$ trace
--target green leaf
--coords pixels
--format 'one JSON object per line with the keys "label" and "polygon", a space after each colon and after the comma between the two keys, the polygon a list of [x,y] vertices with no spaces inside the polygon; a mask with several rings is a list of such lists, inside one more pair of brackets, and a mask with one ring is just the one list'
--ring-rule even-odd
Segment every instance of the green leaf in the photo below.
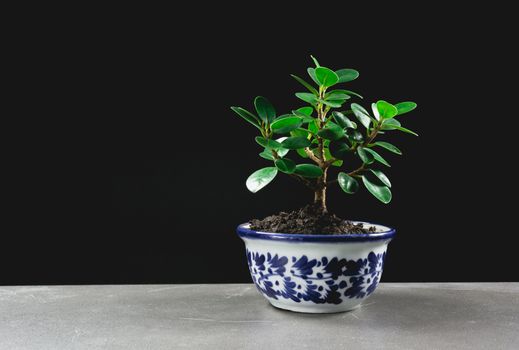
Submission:
{"label": "green leaf", "polygon": [[272,149],[276,150],[282,148],[282,144],[276,141],[271,139],[267,139],[263,137],[259,136],[257,136],[256,138],[255,136],[255,141],[260,145],[266,148]]}
{"label": "green leaf", "polygon": [[354,193],[358,190],[359,186],[358,181],[354,178],[343,172],[338,173],[338,183],[342,190],[347,193],[349,194],[353,194]]}
{"label": "green leaf", "polygon": [[391,188],[391,183],[387,176],[381,171],[380,170],[370,169],[371,172],[385,185],[390,188]]}
{"label": "green leaf", "polygon": [[292,136],[299,136],[303,137],[308,138],[309,134],[310,135],[308,131],[302,128],[298,128],[291,131],[290,134]]}
{"label": "green leaf", "polygon": [[330,143],[329,147],[331,155],[338,159],[344,159],[350,155],[351,153],[350,148],[345,142],[335,141]]}
{"label": "green leaf", "polygon": [[304,150],[302,149],[297,149],[296,151],[300,157],[301,156],[303,158],[308,158],[308,156]]}
{"label": "green leaf", "polygon": [[277,119],[271,124],[271,128],[273,132],[281,134],[290,132],[292,130],[299,128],[302,124],[302,120],[300,117],[294,116],[288,116],[288,117]]}
{"label": "green leaf", "polygon": [[341,92],[348,95],[352,95],[360,98],[363,99],[363,97],[359,94],[355,92],[349,90],[341,89],[335,89],[337,90],[332,90],[334,91]]}
{"label": "green leaf", "polygon": [[323,172],[321,168],[315,165],[311,164],[300,164],[296,166],[295,173],[304,177],[313,178],[319,177],[323,175]]}
{"label": "green leaf", "polygon": [[[325,101],[330,102],[336,104],[338,104],[342,106],[342,104],[344,104],[348,98],[344,99],[337,98],[333,97],[335,98],[325,99]],[[333,107],[336,108],[338,107]]]}
{"label": "green leaf", "polygon": [[372,111],[376,121],[380,121],[381,117],[380,118],[380,114],[377,108],[376,103],[372,103],[371,106]]}
{"label": "green leaf", "polygon": [[362,148],[366,151],[372,154],[375,160],[381,163],[386,166],[391,167],[389,163],[379,154],[375,151],[369,148]]}
{"label": "green leaf", "polygon": [[376,109],[378,110],[379,114],[382,119],[390,119],[394,117],[398,114],[398,112],[397,108],[393,105],[385,101],[381,100],[378,100],[376,104]]}
{"label": "green leaf", "polygon": [[325,95],[325,100],[346,100],[352,98],[347,94],[346,94],[339,90],[334,90],[327,93]]}
{"label": "green leaf", "polygon": [[348,82],[354,80],[359,76],[359,72],[353,69],[342,69],[335,72],[339,78],[338,84],[339,83],[343,83]]}
{"label": "green leaf", "polygon": [[305,81],[301,78],[297,76],[292,74],[291,76],[302,85],[309,90],[312,94],[317,95],[318,95],[318,91],[311,85]]}
{"label": "green leaf", "polygon": [[394,129],[410,134],[414,135],[415,136],[419,136],[418,134],[411,130],[400,126],[396,126],[395,128],[394,126]]}
{"label": "green leaf", "polygon": [[316,58],[314,56],[310,55],[316,67],[320,67],[320,65]]}
{"label": "green leaf", "polygon": [[366,151],[369,150],[363,147],[358,147],[357,150],[357,152],[360,158],[365,164],[369,164],[373,163],[375,159],[373,153]]}
{"label": "green leaf", "polygon": [[[276,151],[279,157],[284,157],[289,151],[289,150],[285,148],[281,148],[277,150]],[[281,137],[275,140],[276,141],[281,144],[282,142],[288,138],[289,137]]]}
{"label": "green leaf", "polygon": [[401,126],[400,122],[396,119],[392,118],[393,119],[384,120],[381,129],[384,130],[395,130],[396,128]]}
{"label": "green leaf", "polygon": [[356,129],[357,127],[356,123],[353,122],[341,112],[335,111],[331,113],[335,121],[343,128],[349,128]]}
{"label": "green leaf", "polygon": [[318,99],[317,98],[314,94],[310,93],[305,93],[297,92],[299,93],[295,93],[295,96],[304,101],[313,105],[314,104],[316,103]]}
{"label": "green leaf", "polygon": [[343,105],[341,104],[345,102],[341,100],[327,100],[317,99],[317,101],[333,108],[338,108],[342,106]]}
{"label": "green leaf", "polygon": [[253,125],[260,130],[261,130],[260,124],[258,118],[254,115],[248,111],[240,107],[231,107],[231,109],[241,117],[251,124]]}
{"label": "green leaf", "polygon": [[363,135],[358,130],[352,129],[346,129],[346,135],[348,139],[351,143],[356,142],[361,143],[364,139]]}
{"label": "green leaf", "polygon": [[334,85],[338,83],[339,79],[339,76],[332,70],[328,68],[320,66],[315,69],[315,75],[320,84],[326,88],[327,88]]}
{"label": "green leaf", "polygon": [[302,123],[307,123],[312,122],[316,119],[303,113],[297,110],[293,110],[292,113],[294,115],[300,118],[301,118]]}
{"label": "green leaf", "polygon": [[246,181],[246,185],[249,191],[255,193],[270,183],[274,179],[277,174],[278,170],[276,167],[267,167],[258,170],[251,174]]}
{"label": "green leaf", "polygon": [[371,122],[371,119],[368,112],[361,106],[355,103],[351,103],[351,108],[354,114],[362,125],[367,129],[368,129]]}
{"label": "green leaf", "polygon": [[317,79],[316,75],[315,70],[314,68],[307,68],[307,71],[309,75],[315,83],[319,85],[320,84],[318,80]]}
{"label": "green leaf", "polygon": [[382,203],[386,204],[390,202],[392,198],[392,195],[390,189],[386,186],[378,186],[372,183],[364,176],[363,175],[362,179],[365,186],[371,194],[381,201]]}
{"label": "green leaf", "polygon": [[395,146],[387,142],[379,141],[376,142],[371,145],[378,146],[379,146],[393,153],[400,155],[402,155],[402,153],[400,149],[399,149]]}
{"label": "green leaf", "polygon": [[[314,121],[316,119],[311,116],[307,115],[303,113],[298,110],[294,110],[293,109],[292,114],[301,118],[303,124],[304,123],[309,123]],[[310,106],[309,108],[311,108]]]}
{"label": "green leaf", "polygon": [[[270,160],[275,160],[275,159],[272,153],[272,148],[265,148],[263,152],[259,154],[261,157]],[[282,148],[278,148],[279,149],[276,149],[277,156],[281,158],[285,156],[289,151],[288,149]],[[286,137],[282,137],[277,139],[276,138],[275,142],[280,143],[286,139],[288,138]],[[261,142],[265,143],[263,140]]]}
{"label": "green leaf", "polygon": [[296,111],[302,114],[307,116],[311,116],[314,110],[312,107],[306,106],[307,107],[302,107],[297,109]]}
{"label": "green leaf", "polygon": [[294,115],[292,114],[282,114],[284,115],[280,115],[275,118],[274,121],[285,118],[290,117],[294,117]]}
{"label": "green leaf", "polygon": [[263,152],[259,153],[259,156],[265,159],[269,160],[274,161],[275,159],[273,155],[271,150],[267,149],[266,148]]}
{"label": "green leaf", "polygon": [[402,127],[399,121],[393,118],[388,120],[384,120],[384,122],[381,129],[384,130],[397,130],[414,135],[415,136],[420,136],[412,130]]}
{"label": "green leaf", "polygon": [[259,96],[255,98],[254,103],[257,112],[261,120],[268,124],[274,120],[276,116],[276,113],[274,108],[270,102],[264,97],[260,96]]}
{"label": "green leaf", "polygon": [[[326,101],[342,105],[343,104],[350,98],[342,98],[342,99],[336,96],[332,96],[332,98],[328,98],[324,100]],[[343,95],[346,96],[348,95]]]}
{"label": "green leaf", "polygon": [[340,139],[345,136],[344,130],[338,125],[334,124],[332,124],[318,131],[317,135],[323,138],[330,140],[336,140]]}
{"label": "green leaf", "polygon": [[277,159],[275,162],[276,167],[281,171],[284,173],[291,174],[295,171],[296,165],[293,161],[287,158],[283,158],[285,159]]}
{"label": "green leaf", "polygon": [[293,150],[310,146],[311,142],[305,137],[290,137],[286,139],[281,143],[281,147],[288,149],[293,149]]}
{"label": "green leaf", "polygon": [[316,134],[319,130],[318,124],[316,119],[314,121],[308,124],[308,129],[311,133]]}
{"label": "green leaf", "polygon": [[402,102],[398,103],[394,106],[396,107],[398,112],[397,115],[401,115],[409,112],[413,110],[417,107],[417,104],[413,102]]}

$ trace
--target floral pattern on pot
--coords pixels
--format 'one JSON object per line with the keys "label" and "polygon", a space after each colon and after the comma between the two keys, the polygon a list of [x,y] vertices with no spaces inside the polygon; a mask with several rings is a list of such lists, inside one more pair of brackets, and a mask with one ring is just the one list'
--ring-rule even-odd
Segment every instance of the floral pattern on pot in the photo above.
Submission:
{"label": "floral pattern on pot", "polygon": [[366,258],[356,260],[340,259],[336,257],[330,258],[325,257],[310,259],[305,255],[297,257],[292,257],[273,255],[271,253],[263,254],[246,249],[246,254],[252,278],[259,291],[268,297],[275,299],[283,298],[290,299],[295,302],[307,301],[319,304],[340,304],[343,298],[364,298],[371,294],[376,288],[379,282],[385,258],[385,252],[378,254],[370,252]]}

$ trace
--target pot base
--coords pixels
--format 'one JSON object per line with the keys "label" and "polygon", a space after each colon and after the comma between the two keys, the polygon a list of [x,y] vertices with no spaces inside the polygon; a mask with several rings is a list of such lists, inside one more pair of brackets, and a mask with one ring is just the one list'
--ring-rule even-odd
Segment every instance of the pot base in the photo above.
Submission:
{"label": "pot base", "polygon": [[296,305],[293,303],[284,303],[277,300],[268,299],[269,303],[274,307],[285,310],[301,313],[311,313],[315,314],[326,313],[340,313],[345,312],[352,311],[360,307],[362,304],[343,306],[343,307],[336,305],[318,305],[320,306],[312,305],[307,306],[303,305]]}

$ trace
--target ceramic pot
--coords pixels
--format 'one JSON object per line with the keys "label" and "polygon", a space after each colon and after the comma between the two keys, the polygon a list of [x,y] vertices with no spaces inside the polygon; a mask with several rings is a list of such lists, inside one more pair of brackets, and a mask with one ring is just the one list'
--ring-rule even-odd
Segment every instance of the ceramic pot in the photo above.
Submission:
{"label": "ceramic pot", "polygon": [[238,225],[237,233],[245,243],[247,260],[252,278],[259,292],[275,307],[298,312],[317,313],[329,313],[349,311],[356,308],[373,293],[380,281],[388,244],[395,235],[395,230],[385,226],[363,222],[367,226],[375,226],[376,232],[368,234],[329,235],[309,235],[259,232],[249,229],[249,224]]}

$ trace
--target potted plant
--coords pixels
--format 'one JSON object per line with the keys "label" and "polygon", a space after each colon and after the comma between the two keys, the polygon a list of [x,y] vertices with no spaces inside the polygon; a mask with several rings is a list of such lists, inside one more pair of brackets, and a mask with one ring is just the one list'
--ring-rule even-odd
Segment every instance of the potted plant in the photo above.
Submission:
{"label": "potted plant", "polygon": [[[347,194],[354,194],[362,185],[377,199],[386,204],[390,202],[392,197],[390,180],[377,166],[390,166],[379,152],[386,151],[401,155],[401,151],[393,144],[376,139],[381,135],[385,136],[394,130],[418,136],[415,132],[403,127],[396,117],[413,110],[417,105],[413,102],[402,102],[394,104],[381,100],[371,104],[371,113],[357,103],[349,103],[351,99],[363,99],[359,94],[335,86],[355,80],[360,74],[354,69],[332,70],[323,66],[312,56],[315,67],[306,69],[315,86],[295,75],[291,76],[309,91],[294,94],[308,105],[279,116],[272,105],[266,98],[259,96],[253,101],[257,115],[239,107],[230,108],[257,129],[259,134],[254,140],[263,148],[259,156],[272,163],[252,173],[246,181],[247,188],[254,193],[266,186],[280,173],[287,174],[314,192],[314,202],[301,209],[288,213],[284,212],[237,226],[237,234],[245,241],[247,258],[252,279],[260,292],[273,306],[298,312],[325,313],[347,311],[355,308],[374,291],[380,280],[388,244],[395,235],[395,230],[382,225],[342,220],[327,210],[326,193],[328,187],[336,184]],[[332,169],[338,169],[337,173],[332,174]],[[302,163],[296,164],[297,157]],[[345,166],[348,170],[340,171]]]}

